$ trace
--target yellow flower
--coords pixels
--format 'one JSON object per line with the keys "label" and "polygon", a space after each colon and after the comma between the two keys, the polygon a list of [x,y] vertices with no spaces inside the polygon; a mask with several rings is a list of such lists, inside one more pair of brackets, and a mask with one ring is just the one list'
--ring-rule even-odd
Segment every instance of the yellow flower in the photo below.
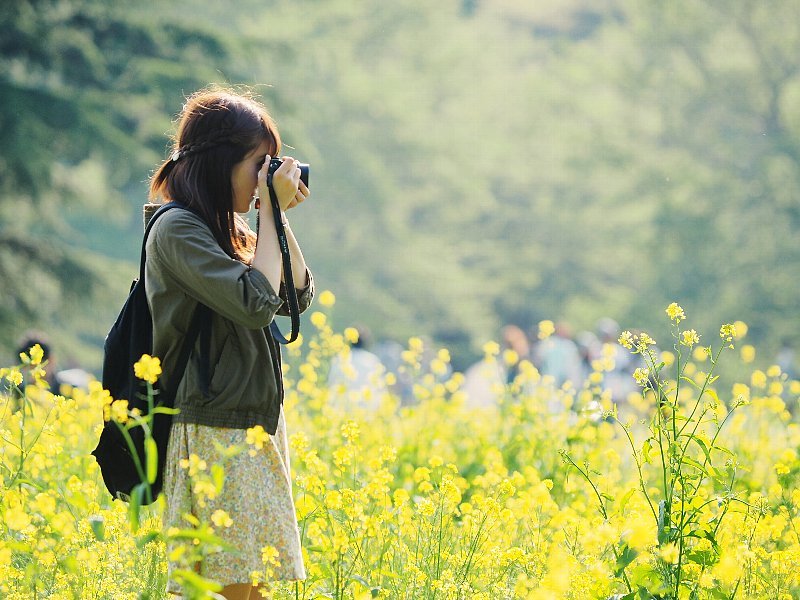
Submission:
{"label": "yellow flower", "polygon": [[38,343],[31,347],[29,353],[32,366],[33,365],[39,365],[43,359],[44,355],[44,351]]}
{"label": "yellow flower", "polygon": [[128,412],[128,400],[116,400],[110,405],[109,412],[109,419],[121,423],[126,423],[129,417]]}
{"label": "yellow flower", "polygon": [[160,360],[158,357],[152,357],[148,354],[144,354],[139,361],[134,364],[134,372],[136,377],[152,384],[156,382],[159,376],[162,372]]}
{"label": "yellow flower", "polygon": [[197,454],[191,453],[188,459],[181,459],[179,463],[180,467],[184,469],[188,469],[190,477],[194,477],[198,473],[207,469],[207,465],[206,461],[201,459]]}
{"label": "yellow flower", "polygon": [[691,347],[698,343],[699,343],[700,337],[694,329],[692,329],[681,332],[681,338],[680,343],[688,347]]}
{"label": "yellow flower", "polygon": [[750,396],[750,390],[748,386],[744,384],[740,383],[735,383],[732,388],[732,394],[735,401],[741,398],[745,400],[748,400]]}
{"label": "yellow flower", "polygon": [[18,369],[12,369],[6,374],[6,378],[15,386],[20,386],[23,381],[23,377],[21,373]]}
{"label": "yellow flower", "polygon": [[634,370],[633,376],[636,382],[641,386],[647,385],[649,378],[650,373],[649,369],[645,368],[638,368]]}
{"label": "yellow flower", "polygon": [[724,585],[732,585],[741,578],[742,571],[740,559],[732,554],[724,553],[713,569],[713,573]]}
{"label": "yellow flower", "polygon": [[745,337],[748,331],[748,327],[745,322],[740,321],[736,321],[732,324],[735,329],[735,339],[741,339]]}
{"label": "yellow flower", "polygon": [[554,325],[553,321],[549,320],[543,320],[539,322],[538,329],[538,338],[542,340],[547,338],[551,336],[555,331]]}
{"label": "yellow flower", "polygon": [[333,510],[338,510],[342,508],[343,503],[342,498],[342,494],[336,490],[332,490],[327,492],[324,498],[324,503],[326,508]]}
{"label": "yellow flower", "polygon": [[680,555],[678,546],[674,543],[670,543],[661,548],[659,552],[659,556],[668,564],[677,564]]}
{"label": "yellow flower", "polygon": [[352,344],[356,344],[359,339],[359,335],[358,330],[352,327],[349,327],[344,330],[344,336],[348,343]]}
{"label": "yellow flower", "polygon": [[431,472],[429,468],[425,467],[418,467],[414,472],[413,477],[414,481],[418,483],[424,481],[429,481]]}
{"label": "yellow flower", "polygon": [[673,302],[667,307],[665,311],[669,318],[677,323],[686,318],[683,308],[678,305],[677,303]]}
{"label": "yellow flower", "polygon": [[745,363],[750,363],[755,360],[756,352],[753,346],[748,344],[741,347],[740,353],[742,361]]}
{"label": "yellow flower", "polygon": [[503,354],[504,363],[509,366],[516,364],[519,360],[519,356],[518,353],[511,349],[506,349]]}
{"label": "yellow flower", "polygon": [[231,518],[228,513],[221,509],[218,509],[212,513],[211,519],[215,526],[228,528],[233,524],[233,520]]}
{"label": "yellow flower", "polygon": [[759,370],[754,370],[751,376],[751,383],[752,387],[761,388],[765,388],[767,381],[766,376],[763,371]]}
{"label": "yellow flower", "polygon": [[448,371],[448,367],[447,363],[443,361],[438,358],[434,358],[430,364],[430,368],[432,373],[438,376],[442,376],[446,375]]}
{"label": "yellow flower", "polygon": [[254,447],[249,450],[249,456],[255,456],[258,450],[262,449],[265,443],[269,441],[270,436],[261,425],[257,425],[246,430],[246,444]]}
{"label": "yellow flower", "polygon": [[655,345],[656,341],[652,338],[645,332],[641,332],[638,337],[638,347],[642,350],[646,350],[648,346]]}
{"label": "yellow flower", "polygon": [[632,349],[633,345],[636,341],[636,337],[631,332],[626,330],[627,331],[623,331],[618,340],[619,344],[628,349]]}
{"label": "yellow flower", "polygon": [[262,563],[266,565],[280,566],[280,562],[278,558],[279,554],[276,548],[272,546],[266,546],[262,548]]}
{"label": "yellow flower", "polygon": [[4,520],[7,527],[12,530],[21,531],[28,527],[31,523],[31,518],[21,505],[16,507],[7,509],[4,516]]}
{"label": "yellow flower", "polygon": [[736,328],[734,324],[723,324],[720,329],[720,337],[726,342],[732,342],[737,336]]}
{"label": "yellow flower", "polygon": [[400,489],[395,490],[392,496],[394,506],[398,507],[402,506],[406,504],[410,498],[408,491],[402,488],[398,488]]}
{"label": "yellow flower", "polygon": [[330,307],[334,305],[336,300],[335,296],[332,292],[328,290],[323,290],[319,296],[319,303],[324,307]]}
{"label": "yellow flower", "polygon": [[491,341],[484,344],[482,349],[486,357],[492,357],[497,355],[500,351],[500,347],[498,343],[493,341]]}
{"label": "yellow flower", "polygon": [[318,329],[322,329],[325,325],[327,321],[327,317],[324,313],[317,311],[312,313],[310,319],[311,323]]}
{"label": "yellow flower", "polygon": [[772,365],[767,369],[766,374],[769,377],[780,377],[781,373],[781,369],[780,366],[776,365]]}
{"label": "yellow flower", "polygon": [[355,443],[358,441],[360,434],[360,428],[357,422],[353,420],[346,421],[341,427],[340,431],[343,438],[348,442]]}
{"label": "yellow flower", "polygon": [[790,472],[790,468],[786,465],[783,463],[776,463],[773,467],[776,473],[776,474],[781,475],[787,474]]}
{"label": "yellow flower", "polygon": [[654,525],[645,514],[632,514],[626,522],[627,527],[623,534],[623,538],[627,543],[629,547],[640,550],[652,543],[654,543],[656,538],[656,529]]}

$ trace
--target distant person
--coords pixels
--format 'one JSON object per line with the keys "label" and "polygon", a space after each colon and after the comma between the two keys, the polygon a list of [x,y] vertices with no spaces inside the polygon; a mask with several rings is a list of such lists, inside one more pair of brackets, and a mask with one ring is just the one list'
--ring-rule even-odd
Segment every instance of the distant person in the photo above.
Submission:
{"label": "distant person", "polygon": [[506,371],[506,383],[512,383],[520,373],[520,361],[531,359],[531,347],[527,336],[521,328],[515,325],[507,325],[501,329],[501,336],[503,343],[503,349],[513,351],[516,355],[516,361],[512,364],[507,366]]}
{"label": "distant person", "polygon": [[[25,333],[18,343],[15,353],[15,359],[20,361],[20,355],[25,354],[29,354],[31,349],[36,345],[40,347],[43,353],[41,363],[44,367],[45,375],[43,379],[47,383],[50,390],[58,392],[58,382],[56,361],[53,355],[51,345],[46,335],[37,331],[30,331]],[[32,383],[29,374],[30,369],[24,368],[23,373],[25,377],[20,388],[24,390],[27,385]]]}
{"label": "distant person", "polygon": [[578,350],[581,362],[581,366],[582,376],[581,383],[585,382],[591,374],[593,370],[592,363],[596,356],[601,355],[601,344],[597,336],[592,331],[581,331],[576,335],[575,340]]}
{"label": "distant person", "polygon": [[538,343],[536,351],[536,360],[540,373],[544,376],[552,376],[555,387],[562,387],[567,381],[572,382],[574,387],[580,387],[583,375],[581,365],[581,360],[577,345],[571,338],[571,330],[566,322],[557,322],[555,326],[554,334]]}
{"label": "distant person", "polygon": [[599,354],[594,358],[598,359],[603,358],[604,347],[611,347],[610,355],[614,362],[614,367],[611,371],[604,374],[604,387],[610,391],[614,402],[625,403],[630,394],[639,390],[638,386],[633,378],[634,369],[641,364],[641,357],[633,354],[617,342],[621,331],[617,321],[607,317],[598,321],[596,325],[597,336],[600,342]]}
{"label": "distant person", "polygon": [[789,380],[797,379],[798,373],[796,367],[796,355],[793,347],[788,339],[784,339],[778,352],[776,358],[776,363],[780,368],[782,373],[786,374]]}
{"label": "distant person", "polygon": [[[508,384],[514,381],[519,372],[519,363],[523,360],[530,360],[530,345],[527,337],[523,330],[515,325],[507,325],[502,328],[500,334],[502,345],[500,349],[500,355],[492,360],[483,359],[472,364],[464,373],[464,382],[461,389],[465,396],[465,405],[474,408],[485,408],[497,405],[497,398],[505,389]],[[511,365],[507,364],[503,355],[505,350],[515,351],[517,360]]]}
{"label": "distant person", "polygon": [[[66,386],[88,390],[89,382],[94,379],[92,375],[83,369],[75,368],[60,370],[50,342],[47,335],[38,331],[30,331],[25,333],[18,343],[15,354],[17,358],[22,354],[29,354],[34,345],[39,345],[43,353],[41,361],[45,374],[43,379],[47,384],[48,390],[54,394],[62,393],[62,386]],[[24,391],[25,387],[33,382],[29,374],[30,368],[23,368],[24,379],[20,389]]]}
{"label": "distant person", "polygon": [[386,369],[379,357],[368,349],[371,345],[372,340],[370,332],[366,327],[360,326],[355,328],[357,333],[357,340],[351,344],[349,353],[337,355],[332,359],[328,380],[333,402],[345,408],[363,408],[373,410],[378,408],[386,390],[385,377]]}

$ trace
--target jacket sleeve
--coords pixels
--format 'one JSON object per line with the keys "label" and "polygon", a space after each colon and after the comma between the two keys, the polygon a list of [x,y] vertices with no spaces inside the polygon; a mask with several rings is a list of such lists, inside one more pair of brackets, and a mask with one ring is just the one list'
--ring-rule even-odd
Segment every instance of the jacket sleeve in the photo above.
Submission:
{"label": "jacket sleeve", "polygon": [[[303,313],[311,304],[315,293],[313,276],[309,269],[306,269],[307,285],[303,288],[296,288],[300,314]],[[284,304],[278,309],[277,314],[281,316],[289,316],[288,297],[285,283],[281,282],[279,293],[279,297],[283,300]]]}
{"label": "jacket sleeve", "polygon": [[245,264],[228,256],[221,248],[208,227],[194,215],[185,211],[172,211],[162,217],[154,226],[147,243],[147,260],[155,260],[161,268],[171,275],[177,285],[185,292],[221,315],[245,327],[253,329],[267,327],[283,303],[270,284],[265,275]]}

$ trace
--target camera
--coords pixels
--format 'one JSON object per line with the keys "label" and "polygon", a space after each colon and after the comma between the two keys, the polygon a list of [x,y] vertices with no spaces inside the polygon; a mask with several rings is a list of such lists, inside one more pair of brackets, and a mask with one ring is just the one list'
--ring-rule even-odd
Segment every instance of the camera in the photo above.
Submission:
{"label": "camera", "polygon": [[[283,160],[279,158],[271,158],[267,174],[267,180],[269,185],[271,185],[272,174],[283,164]],[[301,172],[300,179],[308,188],[309,185],[309,178],[310,164],[298,163]]]}

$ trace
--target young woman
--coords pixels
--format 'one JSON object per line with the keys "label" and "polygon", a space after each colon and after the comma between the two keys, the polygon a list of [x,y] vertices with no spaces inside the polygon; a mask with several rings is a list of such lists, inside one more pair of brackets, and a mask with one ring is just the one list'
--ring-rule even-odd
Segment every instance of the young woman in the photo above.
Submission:
{"label": "young woman", "polygon": [[[251,583],[253,571],[263,572],[262,547],[277,548],[280,566],[274,568],[275,579],[299,580],[305,576],[291,487],[279,349],[266,328],[277,314],[287,314],[280,250],[266,180],[268,160],[280,153],[280,136],[265,107],[251,98],[228,90],[212,89],[196,93],[184,104],[172,154],[152,176],[150,199],[179,203],[189,210],[173,209],[158,218],[148,238],[145,277],[154,330],[153,350],[165,366],[161,386],[172,386],[169,365],[175,361],[198,302],[214,312],[205,334],[199,337],[177,391],[175,406],[180,412],[174,417],[164,471],[164,491],[168,506],[164,527],[188,527],[183,515],[189,513],[210,524],[217,510],[224,510],[231,519],[214,530],[239,551],[213,554],[193,568],[225,586],[221,594],[228,599],[261,598]],[[307,308],[313,296],[313,281],[284,213],[306,200],[310,191],[300,180],[298,162],[286,157],[272,178],[286,231],[301,312]],[[245,450],[225,464],[224,490],[215,498],[203,497],[192,484],[191,470],[180,466],[193,454],[210,465],[220,460],[215,446],[246,445],[246,429],[259,425],[270,435],[268,443],[253,456]],[[249,211],[258,191],[259,229],[256,235],[240,215]],[[170,581],[169,592],[179,593],[181,587]],[[170,572],[181,567],[170,563]]]}

